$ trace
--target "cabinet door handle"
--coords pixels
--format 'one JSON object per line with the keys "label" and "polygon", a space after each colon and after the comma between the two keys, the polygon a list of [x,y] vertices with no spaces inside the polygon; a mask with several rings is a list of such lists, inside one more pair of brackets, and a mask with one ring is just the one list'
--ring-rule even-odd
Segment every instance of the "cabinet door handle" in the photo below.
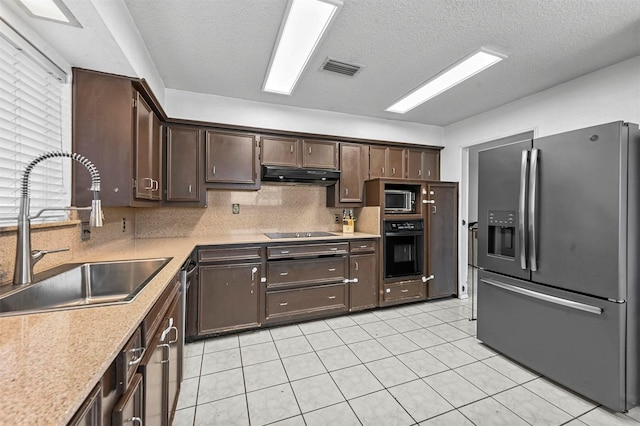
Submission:
{"label": "cabinet door handle", "polygon": [[308,151],[309,154],[312,154],[312,148],[313,147],[309,146]]}
{"label": "cabinet door handle", "polygon": [[385,173],[385,168],[383,167],[381,167],[381,174],[384,175]]}
{"label": "cabinet door handle", "polygon": [[139,426],[143,426],[143,422],[141,418],[139,417],[134,417],[124,420],[124,423],[134,423],[134,425],[136,424]]}
{"label": "cabinet door handle", "polygon": [[147,181],[149,184],[150,185],[146,185],[142,188],[145,190],[152,190],[153,188],[153,179],[146,177],[147,178],[143,178],[143,180],[146,184]]}
{"label": "cabinet door handle", "polygon": [[359,271],[359,264],[356,260],[355,262],[355,270],[358,271]]}
{"label": "cabinet door handle", "polygon": [[[161,344],[157,346],[162,348],[162,353],[163,359],[159,362],[162,364],[168,363],[169,361],[169,354],[168,356],[169,348],[169,344]],[[167,358],[165,359],[164,360],[165,352],[167,353]],[[166,352],[165,350],[166,348]]]}
{"label": "cabinet door handle", "polygon": [[216,173],[216,168],[215,164],[212,168],[212,175],[215,175]]}
{"label": "cabinet door handle", "polygon": [[[146,347],[141,347],[139,348],[134,348],[129,350],[129,352],[134,353],[134,356],[131,361],[129,361],[127,365],[132,366],[140,363],[146,351]],[[139,355],[135,356],[135,352],[136,353],[140,351]]]}
{"label": "cabinet door handle", "polygon": [[192,184],[188,185],[188,192],[191,193],[192,193],[192,185],[190,185]]}
{"label": "cabinet door handle", "polygon": [[282,276],[286,276],[290,273],[286,272],[282,272],[278,275]]}
{"label": "cabinet door handle", "polygon": [[173,331],[175,331],[175,339],[170,339],[168,343],[171,344],[173,344],[177,342],[179,338],[179,332],[177,328],[178,327],[173,326],[170,328],[170,332]]}
{"label": "cabinet door handle", "polygon": [[254,281],[255,279],[255,274],[256,274],[258,269],[257,267],[253,267],[251,271],[251,281]]}
{"label": "cabinet door handle", "polygon": [[293,153],[294,152],[294,148],[292,143],[290,146],[290,153]]}
{"label": "cabinet door handle", "polygon": [[334,295],[332,296],[328,296],[328,299],[336,299],[336,296]]}
{"label": "cabinet door handle", "polygon": [[278,304],[281,306],[287,306],[288,304],[288,302],[282,302]]}
{"label": "cabinet door handle", "polygon": [[437,212],[437,206],[435,205],[431,206],[433,207],[433,214],[436,214]]}
{"label": "cabinet door handle", "polygon": [[345,195],[348,195],[348,188],[345,188]]}
{"label": "cabinet door handle", "polygon": [[402,294],[403,293],[406,293],[410,290],[406,289],[401,289]]}
{"label": "cabinet door handle", "polygon": [[395,175],[396,174],[396,170],[395,167],[392,167],[392,175]]}
{"label": "cabinet door handle", "polygon": [[431,176],[431,171],[430,170],[427,172],[429,177]]}
{"label": "cabinet door handle", "polygon": [[422,174],[422,173],[421,169],[418,169],[418,176],[421,176]]}
{"label": "cabinet door handle", "polygon": [[328,271],[331,272],[335,272],[336,270],[336,268],[329,268]]}

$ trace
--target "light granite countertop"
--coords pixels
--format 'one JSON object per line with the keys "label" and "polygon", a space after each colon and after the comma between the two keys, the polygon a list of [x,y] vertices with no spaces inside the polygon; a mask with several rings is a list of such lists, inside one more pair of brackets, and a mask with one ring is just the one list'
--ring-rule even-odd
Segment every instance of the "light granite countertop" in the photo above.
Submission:
{"label": "light granite countertop", "polygon": [[335,233],[334,237],[280,239],[273,240],[262,234],[247,234],[192,238],[168,238],[123,240],[103,246],[74,258],[73,262],[169,257],[173,258],[146,286],[130,304],[63,310],[45,313],[13,316],[0,318],[0,409],[3,424],[65,425],[72,417],[166,287],[180,270],[181,266],[197,245],[214,245],[339,240],[365,238],[379,238],[379,235],[356,232],[352,234]]}

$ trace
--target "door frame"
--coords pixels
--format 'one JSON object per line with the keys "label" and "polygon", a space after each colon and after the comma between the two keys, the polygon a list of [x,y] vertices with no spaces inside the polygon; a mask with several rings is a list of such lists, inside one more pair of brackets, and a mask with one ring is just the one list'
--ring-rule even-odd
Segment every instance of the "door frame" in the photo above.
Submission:
{"label": "door frame", "polygon": [[[505,144],[504,139],[518,138],[525,137],[536,138],[538,134],[538,126],[504,135],[498,135],[480,140],[460,146],[461,176],[459,188],[459,201],[460,205],[459,214],[459,230],[458,234],[459,250],[458,248],[459,256],[458,274],[459,278],[458,289],[459,299],[465,299],[469,297],[468,266],[468,235],[470,196],[478,192],[477,181],[478,183],[477,168],[474,176],[470,176],[470,159],[474,156],[477,158],[479,152],[483,150],[496,147]],[[477,222],[477,212],[475,212],[475,219]],[[475,204],[477,209],[477,201]]]}

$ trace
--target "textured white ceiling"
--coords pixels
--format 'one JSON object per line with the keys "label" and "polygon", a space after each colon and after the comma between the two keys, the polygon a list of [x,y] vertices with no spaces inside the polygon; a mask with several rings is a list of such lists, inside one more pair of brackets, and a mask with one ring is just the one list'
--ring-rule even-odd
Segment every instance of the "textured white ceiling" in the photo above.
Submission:
{"label": "textured white ceiling", "polygon": [[[447,125],[640,54],[640,0],[346,0],[291,96],[260,92],[262,84],[286,5],[286,0],[124,0],[154,62],[167,88],[308,108],[437,125]],[[404,115],[384,112],[391,103],[429,78],[481,46],[492,47],[510,55],[508,59]],[[64,0],[91,34],[84,33],[85,41],[68,35],[62,53],[74,65],[107,70],[118,68],[122,53],[98,23],[85,24],[94,20],[86,0]],[[328,57],[365,65],[364,69],[352,78],[320,70],[321,64]]]}

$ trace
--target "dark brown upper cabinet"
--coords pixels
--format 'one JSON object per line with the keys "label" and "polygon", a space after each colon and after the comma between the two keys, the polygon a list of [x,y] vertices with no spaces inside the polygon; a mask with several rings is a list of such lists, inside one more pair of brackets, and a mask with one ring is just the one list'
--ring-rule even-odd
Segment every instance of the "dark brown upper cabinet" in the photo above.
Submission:
{"label": "dark brown upper cabinet", "polygon": [[262,136],[261,141],[261,163],[265,165],[283,166],[298,167],[299,163],[298,157],[299,145],[299,140],[294,138],[286,138],[267,136]]}
{"label": "dark brown upper cabinet", "polygon": [[206,148],[206,181],[209,187],[218,188],[254,189],[259,187],[258,138],[256,134],[240,132],[224,132],[215,130],[205,130]]}
{"label": "dark brown upper cabinet", "polygon": [[409,149],[408,152],[407,171],[409,179],[428,180],[440,180],[439,161],[439,151],[430,149],[422,150]]}
{"label": "dark brown upper cabinet", "polygon": [[327,187],[327,206],[332,207],[339,207],[345,205],[353,206],[354,204],[361,205],[364,201],[364,181],[368,179],[369,169],[369,146],[361,144],[340,143],[339,152],[339,161],[341,173],[340,178],[336,185]]}
{"label": "dark brown upper cabinet", "polygon": [[203,148],[202,131],[194,127],[175,125],[167,125],[166,130],[166,177],[165,181],[166,193],[165,199],[168,204],[175,205],[206,206],[206,193],[203,183]]}
{"label": "dark brown upper cabinet", "polygon": [[[73,151],[84,156],[98,168],[101,179],[101,189],[100,196],[103,206],[150,206],[159,205],[162,194],[161,180],[162,168],[161,122],[158,116],[158,108],[152,95],[137,89],[141,86],[129,78],[79,69],[73,69],[73,128],[72,139]],[[79,206],[90,205],[92,198],[90,173],[80,164],[74,161],[72,166],[73,184],[73,204]]]}
{"label": "dark brown upper cabinet", "polygon": [[162,197],[161,179],[162,173],[162,127],[160,121],[140,93],[136,92],[135,95],[134,109],[136,116],[135,124],[136,134],[134,138],[135,150],[134,162],[135,166],[135,181],[134,196],[138,199],[154,200],[159,201]]}
{"label": "dark brown upper cabinet", "polygon": [[307,168],[315,168],[338,169],[338,143],[333,141],[313,140],[302,140],[302,167]]}
{"label": "dark brown upper cabinet", "polygon": [[262,136],[261,141],[261,164],[266,165],[303,168],[313,168],[338,169],[338,143],[334,141],[299,139],[293,138],[266,136]]}
{"label": "dark brown upper cabinet", "polygon": [[370,179],[381,178],[379,177],[405,178],[405,161],[404,161],[407,149],[398,147],[370,146]]}

